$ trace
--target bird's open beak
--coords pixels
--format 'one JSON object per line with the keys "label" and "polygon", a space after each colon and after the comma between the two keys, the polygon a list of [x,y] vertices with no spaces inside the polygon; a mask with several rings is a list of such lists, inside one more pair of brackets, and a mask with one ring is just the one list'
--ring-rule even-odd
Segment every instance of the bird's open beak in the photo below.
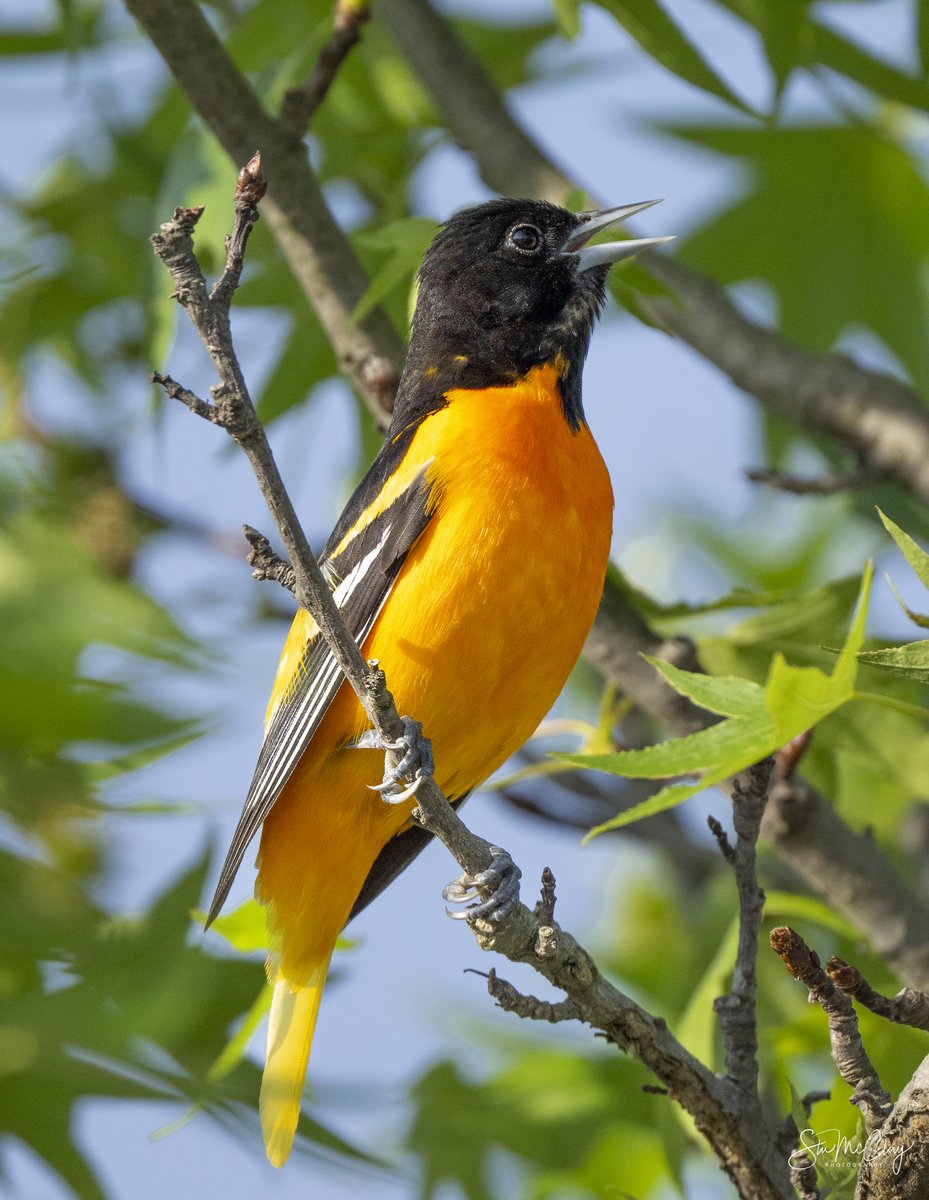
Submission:
{"label": "bird's open beak", "polygon": [[579,270],[584,271],[600,265],[611,265],[629,257],[673,239],[669,237],[634,239],[603,243],[593,246],[587,245],[597,233],[617,222],[623,221],[661,201],[652,200],[608,209],[578,214],[581,223],[571,234],[562,247],[562,254],[576,256],[579,260]]}

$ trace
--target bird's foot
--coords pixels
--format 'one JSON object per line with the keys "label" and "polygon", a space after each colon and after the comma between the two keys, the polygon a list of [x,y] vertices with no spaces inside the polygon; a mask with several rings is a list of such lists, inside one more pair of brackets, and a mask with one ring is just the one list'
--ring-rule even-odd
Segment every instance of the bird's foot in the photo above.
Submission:
{"label": "bird's foot", "polygon": [[384,801],[392,805],[402,804],[415,796],[424,778],[434,776],[435,767],[430,739],[423,736],[423,724],[405,715],[402,719],[405,731],[395,742],[384,742],[376,730],[368,730],[353,744],[357,748],[403,751],[403,757],[393,769],[385,769],[383,781],[377,785],[369,785],[372,790],[379,792]]}
{"label": "bird's foot", "polygon": [[498,921],[510,913],[518,901],[521,872],[507,852],[499,847],[491,846],[492,861],[490,867],[475,875],[463,874],[443,888],[442,896],[448,903],[468,905],[461,911],[445,910],[452,919],[466,919],[470,925],[478,921]]}

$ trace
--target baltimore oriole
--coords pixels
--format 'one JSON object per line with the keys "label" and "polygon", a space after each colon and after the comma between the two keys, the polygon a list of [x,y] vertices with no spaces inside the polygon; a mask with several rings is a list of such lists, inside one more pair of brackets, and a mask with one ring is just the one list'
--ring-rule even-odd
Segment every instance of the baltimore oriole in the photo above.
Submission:
{"label": "baltimore oriole", "polygon": [[[423,260],[408,355],[385,443],[343,513],[320,559],[346,621],[367,659],[380,659],[399,709],[421,721],[434,748],[437,781],[453,803],[465,798],[525,742],[550,709],[581,652],[601,597],[611,539],[613,496],[606,468],[586,422],[581,399],[582,369],[610,265],[667,238],[589,245],[594,234],[654,202],[577,215],[545,202],[504,199],[459,212],[441,229]],[[364,712],[305,610],[293,622],[277,672],[256,772],[211,906],[210,921],[222,905],[249,841],[263,824],[256,895],[267,906],[273,998],[261,1098],[262,1124],[269,1160],[281,1166],[291,1153],[318,1008],[334,943],[347,922],[393,880],[429,839],[411,820],[413,799],[389,804],[376,792],[384,757],[371,751]],[[470,880],[461,880],[453,895],[465,896]]]}

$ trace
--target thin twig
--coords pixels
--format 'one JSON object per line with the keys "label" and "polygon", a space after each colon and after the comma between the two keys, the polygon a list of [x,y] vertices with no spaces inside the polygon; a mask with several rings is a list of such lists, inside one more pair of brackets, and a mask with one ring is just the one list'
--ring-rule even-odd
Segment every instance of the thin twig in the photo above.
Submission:
{"label": "thin twig", "polygon": [[835,956],[827,962],[826,970],[832,982],[846,994],[874,1013],[893,1022],[929,1031],[929,995],[916,989],[904,988],[893,999],[876,992],[856,967]]}
{"label": "thin twig", "polygon": [[733,864],[735,860],[735,852],[730,842],[726,831],[720,822],[714,816],[710,815],[706,818],[708,826],[715,839],[720,850],[727,862]]}
{"label": "thin twig", "polygon": [[298,283],[306,295],[339,358],[341,368],[362,394],[376,420],[386,428],[404,356],[404,344],[388,314],[381,307],[356,321],[353,315],[370,282],[350,243],[334,219],[302,142],[265,110],[253,88],[231,58],[198,4],[191,0],[126,0],[126,7],[140,23],[195,108],[235,163],[243,162],[261,145],[270,190],[262,209]]}
{"label": "thin twig", "polygon": [[468,968],[468,973],[477,974],[487,979],[487,991],[494,999],[499,1007],[522,1018],[553,1023],[557,1023],[570,1020],[583,1020],[583,1011],[577,1003],[570,998],[559,1002],[544,1001],[534,996],[521,993],[512,983],[499,977],[493,968],[487,973]]}
{"label": "thin twig", "polygon": [[774,489],[796,495],[829,496],[888,481],[888,471],[860,468],[856,470],[836,471],[808,477],[796,475],[772,468],[752,468],[745,471],[746,478],[752,482],[766,485]]}
{"label": "thin twig", "polygon": [[[777,1140],[779,1149],[789,1163],[791,1181],[801,1200],[820,1200],[817,1171],[814,1159],[806,1145],[801,1145],[803,1138],[792,1113],[787,1115]],[[803,1096],[800,1102],[807,1118],[811,1117],[814,1104],[831,1098],[829,1091],[812,1091]],[[810,1132],[805,1128],[804,1133]]]}
{"label": "thin twig", "polygon": [[364,0],[336,0],[333,16],[333,33],[322,49],[312,72],[303,85],[288,90],[284,96],[280,116],[281,124],[297,139],[302,138],[310,122],[331,88],[342,65],[351,50],[360,40],[363,25],[370,19],[370,5]]}
{"label": "thin twig", "polygon": [[774,763],[770,758],[750,768],[747,779],[735,780],[732,797],[736,845],[728,847],[739,894],[739,941],[730,994],[716,998],[714,1006],[719,1017],[728,1073],[742,1090],[750,1104],[758,1103],[758,1044],[756,1015],[757,965],[759,939],[765,896],[758,883],[756,865],[756,849]]}
{"label": "thin twig", "polygon": [[809,989],[811,999],[820,1004],[828,1018],[832,1055],[840,1074],[853,1089],[852,1101],[861,1111],[869,1131],[881,1127],[892,1106],[891,1097],[884,1089],[864,1047],[856,1014],[852,1002],[832,981],[823,969],[817,955],[796,932],[788,927],[778,927],[772,930],[770,937],[771,945],[793,975]]}

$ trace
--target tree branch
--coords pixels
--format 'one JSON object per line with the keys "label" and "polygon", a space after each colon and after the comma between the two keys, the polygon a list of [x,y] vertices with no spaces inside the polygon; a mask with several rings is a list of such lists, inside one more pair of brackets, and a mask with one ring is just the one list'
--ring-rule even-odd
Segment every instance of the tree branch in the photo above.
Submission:
{"label": "tree branch", "polygon": [[843,471],[832,471],[816,476],[800,476],[770,468],[750,468],[745,473],[748,480],[794,495],[829,496],[856,489],[874,485],[888,480],[886,473],[870,471],[862,468]]}
{"label": "tree branch", "polygon": [[811,999],[820,1004],[828,1018],[833,1058],[842,1077],[853,1089],[852,1101],[861,1111],[869,1131],[882,1126],[891,1108],[891,1098],[883,1088],[863,1044],[856,1014],[851,1000],[835,986],[822,968],[819,958],[796,932],[788,927],[777,927],[770,932],[771,947],[781,958],[792,975],[809,989]]}
{"label": "tree branch", "polygon": [[336,0],[333,18],[334,32],[324,46],[312,73],[303,85],[288,90],[284,96],[280,116],[281,125],[295,138],[302,138],[310,122],[331,88],[342,64],[352,49],[360,40],[363,25],[370,19],[370,6],[367,0]]}
{"label": "tree branch", "polygon": [[369,281],[351,246],[329,211],[302,141],[267,113],[193,0],[126,0],[126,5],[153,42],[194,107],[235,162],[244,162],[259,145],[270,190],[263,209],[294,275],[319,318],[337,354],[343,372],[353,381],[382,427],[392,406],[404,353],[403,342],[387,315],[379,308],[357,323],[351,317]]}
{"label": "tree branch", "polygon": [[756,865],[756,848],[774,764],[770,758],[751,768],[745,781],[736,779],[732,795],[734,825],[737,838],[735,846],[731,846],[720,828],[721,837],[713,830],[735,874],[739,897],[739,942],[730,995],[718,997],[714,1006],[719,1018],[729,1075],[743,1091],[747,1103],[758,1104],[758,1048],[756,1008],[758,946],[765,896],[758,883]]}
{"label": "tree branch", "polygon": [[923,1200],[929,1193],[929,1056],[917,1069],[877,1134],[868,1140],[859,1175],[855,1200]]}
{"label": "tree branch", "polygon": [[851,829],[834,808],[800,778],[785,778],[779,770],[772,785],[762,832],[806,882],[867,936],[874,948],[910,987],[929,991],[929,905],[908,886],[870,833],[860,834]]}

